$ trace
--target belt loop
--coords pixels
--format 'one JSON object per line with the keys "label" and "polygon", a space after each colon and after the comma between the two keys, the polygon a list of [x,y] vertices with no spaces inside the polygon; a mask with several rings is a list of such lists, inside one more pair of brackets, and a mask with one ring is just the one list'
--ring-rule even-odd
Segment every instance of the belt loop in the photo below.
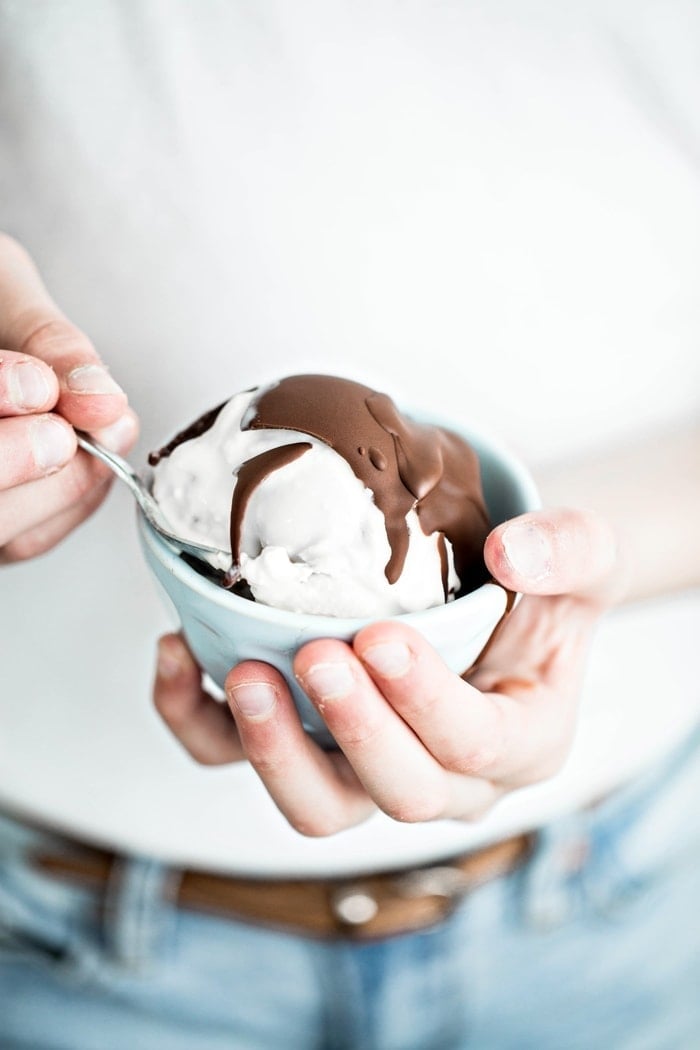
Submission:
{"label": "belt loop", "polygon": [[538,836],[535,851],[527,867],[523,869],[523,903],[525,920],[535,929],[545,932],[562,925],[571,918],[580,892],[581,874],[588,858],[590,847],[585,823],[577,814],[559,820],[541,830]]}
{"label": "belt loop", "polygon": [[147,967],[161,943],[171,910],[173,871],[159,862],[141,857],[117,858],[113,862],[105,893],[103,922],[106,952],[117,962],[126,968],[141,970]]}

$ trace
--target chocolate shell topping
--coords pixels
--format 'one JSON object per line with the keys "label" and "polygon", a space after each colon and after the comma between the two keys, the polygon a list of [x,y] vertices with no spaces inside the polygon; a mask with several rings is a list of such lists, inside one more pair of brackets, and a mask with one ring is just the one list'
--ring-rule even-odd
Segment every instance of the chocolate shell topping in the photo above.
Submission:
{"label": "chocolate shell topping", "polygon": [[[256,412],[243,429],[287,429],[311,435],[324,442],[344,458],[360,481],[373,493],[375,503],[384,515],[391,554],[384,572],[389,583],[396,583],[402,571],[410,540],[405,515],[414,507],[423,530],[428,536],[436,531],[443,533],[453,545],[456,570],[464,589],[472,589],[487,578],[482,558],[483,545],[490,527],[481,489],[479,463],[475,452],[458,436],[441,428],[419,424],[402,416],[390,398],[357,382],[325,375],[291,376],[264,390],[254,406]],[[240,525],[248,496],[255,486],[254,475],[259,472],[257,484],[270,472],[264,454],[245,464],[247,480],[245,497],[236,485],[232,508],[232,552],[235,560],[239,555]],[[441,552],[444,584],[447,588],[447,560],[443,545]]]}
{"label": "chocolate shell topping", "polygon": [[[414,508],[424,534],[442,533],[453,545],[455,567],[464,593],[475,588],[488,578],[482,557],[483,547],[490,525],[482,494],[478,456],[464,440],[446,429],[414,422],[401,414],[388,396],[351,380],[314,374],[287,377],[262,391],[251,407],[253,414],[242,425],[242,429],[284,429],[314,436],[342,456],[365,487],[372,492],[376,506],[383,512],[391,554],[384,572],[389,583],[395,583],[401,575],[409,545],[406,514]],[[260,453],[240,466],[231,508],[231,547],[234,565],[239,561],[242,523],[247,503],[257,486],[273,471],[293,461],[313,446],[302,441]],[[148,459],[154,465],[185,440],[200,436],[213,425],[222,405],[204,415]],[[443,585],[446,599],[448,564],[444,541],[440,540]]]}

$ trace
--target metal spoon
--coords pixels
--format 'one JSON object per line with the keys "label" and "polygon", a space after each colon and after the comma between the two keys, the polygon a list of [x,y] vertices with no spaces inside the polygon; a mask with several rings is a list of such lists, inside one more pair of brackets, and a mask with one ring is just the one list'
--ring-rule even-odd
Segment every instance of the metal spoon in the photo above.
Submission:
{"label": "metal spoon", "polygon": [[209,560],[212,556],[216,558],[216,567],[225,570],[231,563],[231,555],[220,549],[190,541],[176,535],[164,524],[159,506],[144,481],[129,463],[119,455],[103,447],[84,432],[76,430],[78,446],[106,464],[119,479],[124,482],[131,491],[147,520],[160,535],[182,553],[186,553],[210,564]]}

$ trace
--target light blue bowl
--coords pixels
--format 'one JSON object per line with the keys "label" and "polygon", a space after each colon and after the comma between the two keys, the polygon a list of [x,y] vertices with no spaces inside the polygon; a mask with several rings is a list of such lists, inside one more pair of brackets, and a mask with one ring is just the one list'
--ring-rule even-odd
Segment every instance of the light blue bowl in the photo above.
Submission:
{"label": "light blue bowl", "polygon": [[[201,667],[220,688],[232,666],[245,659],[261,660],[278,668],[287,680],[306,730],[325,746],[333,744],[325,724],[293,676],[292,664],[295,653],[306,642],[320,638],[337,638],[349,641],[369,620],[306,615],[277,609],[242,598],[207,580],[183,560],[169,543],[157,534],[139,512],[139,531],[147,562],[173,604],[180,619],[185,639]],[[507,598],[503,587],[489,583],[446,605],[395,617],[419,630],[437,650],[451,669],[460,673],[474,663],[504,612]],[[433,418],[429,420],[461,434],[479,455],[485,500],[493,525],[540,506],[535,484],[525,467],[510,453],[486,436],[462,425]],[[407,412],[414,418],[421,419],[419,413]]]}

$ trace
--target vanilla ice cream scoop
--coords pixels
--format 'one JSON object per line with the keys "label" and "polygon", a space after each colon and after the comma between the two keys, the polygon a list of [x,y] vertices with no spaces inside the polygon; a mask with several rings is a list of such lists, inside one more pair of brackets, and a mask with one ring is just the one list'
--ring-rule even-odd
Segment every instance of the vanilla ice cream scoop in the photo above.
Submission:
{"label": "vanilla ice cream scoop", "polygon": [[401,414],[389,397],[353,381],[325,375],[301,375],[238,394],[194,423],[149,459],[154,468],[153,492],[164,517],[178,535],[232,553],[213,567],[228,571],[228,578],[244,581],[257,602],[295,612],[343,617],[378,617],[417,611],[444,603],[460,591],[472,590],[487,578],[482,557],[483,544],[490,527],[482,495],[477,455],[459,436],[441,428],[416,423]]}

